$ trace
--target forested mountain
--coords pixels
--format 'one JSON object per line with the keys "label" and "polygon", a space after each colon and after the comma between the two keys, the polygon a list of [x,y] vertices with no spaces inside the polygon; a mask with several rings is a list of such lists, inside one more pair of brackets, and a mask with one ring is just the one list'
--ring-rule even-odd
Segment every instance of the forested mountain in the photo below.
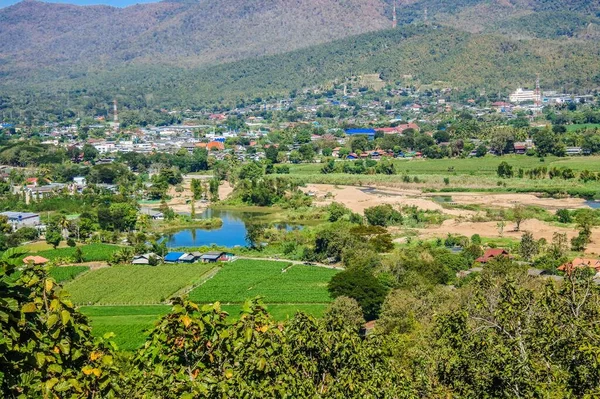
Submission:
{"label": "forested mountain", "polygon": [[398,28],[391,31],[392,0],[229,0],[174,0],[128,7],[122,9],[104,6],[84,7],[27,0],[0,10],[0,95],[6,96],[1,108],[38,108],[41,113],[66,106],[76,110],[93,110],[97,103],[105,104],[117,95],[124,107],[194,107],[210,103],[283,93],[365,73],[380,73],[385,80],[396,81],[410,74],[416,83],[506,91],[518,85],[530,85],[538,71],[543,77],[545,86],[583,91],[600,86],[600,1],[520,0],[398,0]]}

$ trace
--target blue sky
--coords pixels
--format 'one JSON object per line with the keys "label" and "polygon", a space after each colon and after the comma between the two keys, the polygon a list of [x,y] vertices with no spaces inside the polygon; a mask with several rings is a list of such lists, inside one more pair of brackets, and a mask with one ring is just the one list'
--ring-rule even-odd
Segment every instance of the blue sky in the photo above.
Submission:
{"label": "blue sky", "polygon": [[[141,3],[146,3],[155,2],[159,0],[53,0],[47,2],[63,3],[67,3],[81,5],[89,5],[102,4],[114,6],[119,7],[124,7],[130,5]],[[0,8],[8,6],[19,2],[19,0],[0,0]]]}

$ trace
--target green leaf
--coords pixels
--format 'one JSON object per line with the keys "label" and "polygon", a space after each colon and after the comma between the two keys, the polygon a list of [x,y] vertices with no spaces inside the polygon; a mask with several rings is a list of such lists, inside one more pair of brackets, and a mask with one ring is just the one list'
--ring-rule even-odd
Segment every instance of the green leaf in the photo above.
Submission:
{"label": "green leaf", "polygon": [[66,325],[69,321],[71,317],[70,314],[67,310],[62,310],[61,313],[61,320],[63,325]]}
{"label": "green leaf", "polygon": [[35,354],[36,360],[39,367],[42,367],[45,363],[46,358],[44,353],[39,352]]}
{"label": "green leaf", "polygon": [[30,302],[22,306],[21,311],[24,313],[32,313],[37,311],[37,307],[36,307],[35,303]]}
{"label": "green leaf", "polygon": [[59,320],[59,316],[56,314],[52,314],[48,317],[47,324],[48,328],[52,328],[58,321]]}

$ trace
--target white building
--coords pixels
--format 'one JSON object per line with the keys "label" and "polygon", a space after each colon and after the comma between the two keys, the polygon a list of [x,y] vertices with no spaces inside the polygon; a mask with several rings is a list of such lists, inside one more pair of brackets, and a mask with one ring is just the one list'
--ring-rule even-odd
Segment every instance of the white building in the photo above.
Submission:
{"label": "white building", "polygon": [[537,93],[533,90],[525,90],[519,87],[516,91],[510,94],[509,98],[510,102],[514,103],[518,103],[530,101],[536,102],[541,101],[542,95]]}
{"label": "white building", "polygon": [[27,226],[32,227],[40,224],[40,215],[38,214],[22,212],[13,212],[9,211],[0,213],[0,215],[8,217],[8,223],[12,225],[14,230],[16,230],[22,227]]}

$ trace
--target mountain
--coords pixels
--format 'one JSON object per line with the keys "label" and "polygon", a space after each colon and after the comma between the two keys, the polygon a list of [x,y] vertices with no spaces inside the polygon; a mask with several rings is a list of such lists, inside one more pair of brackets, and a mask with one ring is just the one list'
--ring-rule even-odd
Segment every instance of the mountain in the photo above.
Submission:
{"label": "mountain", "polygon": [[27,0],[0,10],[0,98],[0,108],[32,107],[44,103],[44,113],[75,106],[87,111],[119,95],[123,107],[197,106],[209,103],[283,93],[363,73],[380,73],[387,81],[399,80],[405,75],[413,75],[416,83],[501,91],[531,83],[538,71],[547,86],[582,91],[600,86],[600,1],[582,0],[397,0],[398,29],[391,30],[392,0],[173,0],[121,8],[102,6],[76,6]]}

